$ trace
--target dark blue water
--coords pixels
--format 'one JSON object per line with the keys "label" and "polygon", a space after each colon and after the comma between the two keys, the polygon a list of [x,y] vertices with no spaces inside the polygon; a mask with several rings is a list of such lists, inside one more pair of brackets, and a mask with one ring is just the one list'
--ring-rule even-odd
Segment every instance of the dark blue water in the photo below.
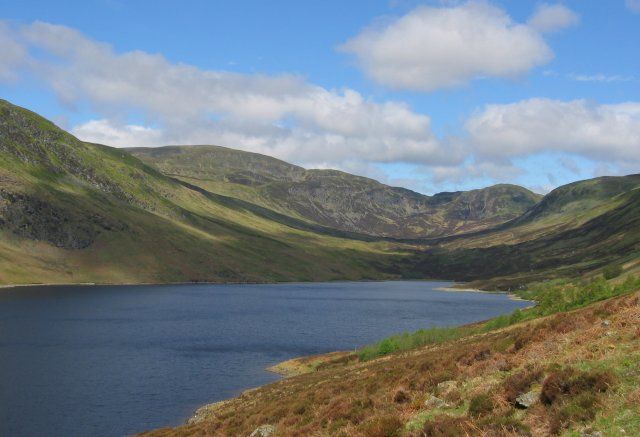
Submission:
{"label": "dark blue water", "polygon": [[485,319],[527,305],[497,294],[457,293],[434,291],[448,283],[410,281],[260,285],[178,285],[164,286],[34,287],[0,291],[0,436],[47,436],[120,436],[147,429],[180,424],[200,405],[237,395],[242,390],[276,380],[278,376],[264,371],[266,367],[293,357],[337,350],[350,350],[394,333],[439,325],[454,325]]}

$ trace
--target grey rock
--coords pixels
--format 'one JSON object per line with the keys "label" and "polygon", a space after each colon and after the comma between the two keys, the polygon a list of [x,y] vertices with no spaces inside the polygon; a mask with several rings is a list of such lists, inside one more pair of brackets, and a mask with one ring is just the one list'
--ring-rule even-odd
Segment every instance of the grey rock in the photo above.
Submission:
{"label": "grey rock", "polygon": [[598,431],[590,429],[586,429],[581,432],[581,437],[604,437],[604,433],[602,431]]}
{"label": "grey rock", "polygon": [[604,319],[601,323],[601,325],[604,327],[610,326],[611,324],[610,320],[605,319],[605,321]]}
{"label": "grey rock", "polygon": [[186,421],[186,425],[192,425],[200,423],[205,421],[214,417],[217,411],[226,404],[229,402],[227,401],[221,401],[214,403],[205,405],[199,408],[194,412],[193,416]]}
{"label": "grey rock", "polygon": [[274,435],[275,431],[275,427],[272,425],[268,424],[264,424],[255,429],[250,435],[249,437],[270,437]]}
{"label": "grey rock", "polygon": [[428,408],[444,408],[448,407],[448,404],[443,400],[435,396],[432,395],[424,402],[424,406]]}
{"label": "grey rock", "polygon": [[449,381],[444,381],[438,384],[437,387],[437,392],[441,394],[449,392],[457,387],[457,382],[453,380],[447,380]]}
{"label": "grey rock", "polygon": [[535,391],[531,391],[520,395],[516,398],[516,406],[520,408],[528,408],[532,405],[538,400],[539,396],[539,392]]}

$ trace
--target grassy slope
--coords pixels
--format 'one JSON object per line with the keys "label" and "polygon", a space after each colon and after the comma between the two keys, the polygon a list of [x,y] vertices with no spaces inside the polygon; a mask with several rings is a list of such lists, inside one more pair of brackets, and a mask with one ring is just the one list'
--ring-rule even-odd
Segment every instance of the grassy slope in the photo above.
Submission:
{"label": "grassy slope", "polygon": [[[633,175],[619,178],[601,178],[578,182],[569,186],[573,192],[583,186],[607,194],[599,195],[583,194],[579,196],[565,196],[560,201],[558,193],[552,192],[527,215],[494,229],[471,235],[434,241],[420,249],[416,254],[397,266],[399,271],[418,272],[428,276],[437,273],[444,277],[455,277],[459,280],[474,280],[476,285],[488,289],[494,287],[513,289],[530,282],[559,277],[574,277],[600,269],[609,264],[621,264],[635,262],[640,256],[640,176]],[[565,192],[565,186],[555,191]]]}
{"label": "grassy slope", "polygon": [[141,148],[129,149],[133,154],[167,174],[217,193],[240,198],[275,210],[285,214],[343,230],[403,238],[445,235],[487,228],[518,216],[540,200],[539,196],[523,188],[512,185],[502,185],[466,192],[442,193],[429,197],[405,189],[388,186],[373,180],[334,170],[307,170],[267,156],[215,146],[172,146],[160,148]]}
{"label": "grassy slope", "polygon": [[[368,243],[336,237],[333,230],[318,230],[293,222],[288,218],[266,216],[263,211],[241,202],[209,195],[165,176],[122,150],[81,142],[35,114],[2,101],[0,105],[0,241],[0,283],[69,282],[165,282],[198,280],[217,281],[277,281],[379,278],[388,277],[381,267],[387,258],[396,256],[386,243]],[[78,235],[86,235],[89,245],[76,242]]]}
{"label": "grassy slope", "polygon": [[[208,435],[247,435],[262,424],[276,425],[277,435],[357,436],[426,435],[577,435],[584,429],[602,430],[606,435],[638,435],[640,431],[640,416],[637,409],[640,393],[640,337],[637,324],[631,321],[640,319],[640,292],[632,292],[575,310],[539,318],[484,332],[473,326],[469,335],[368,361],[355,363],[344,358],[305,374],[293,377],[244,393],[237,398],[202,408],[197,423],[173,429],[158,430],[145,435],[162,436]],[[515,404],[516,397],[533,390],[534,405],[527,409],[518,409]],[[444,401],[446,406],[425,403],[433,395]]]}

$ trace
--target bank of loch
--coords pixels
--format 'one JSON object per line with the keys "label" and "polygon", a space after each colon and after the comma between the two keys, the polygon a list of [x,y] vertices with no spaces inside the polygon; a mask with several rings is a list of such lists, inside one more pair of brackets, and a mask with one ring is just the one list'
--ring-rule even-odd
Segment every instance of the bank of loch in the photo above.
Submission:
{"label": "bank of loch", "polygon": [[374,359],[356,362],[350,359],[261,387],[209,408],[203,419],[181,427],[147,432],[145,436],[222,435],[249,435],[257,429],[272,429],[275,436],[360,436],[557,435],[570,432],[586,435],[640,435],[637,409],[640,393],[640,281],[631,277],[623,283],[611,284],[601,280],[582,284],[558,284],[548,288],[563,298],[521,311],[521,315],[492,322],[491,330],[483,330],[480,324],[472,325],[466,335],[439,343],[391,353]]}

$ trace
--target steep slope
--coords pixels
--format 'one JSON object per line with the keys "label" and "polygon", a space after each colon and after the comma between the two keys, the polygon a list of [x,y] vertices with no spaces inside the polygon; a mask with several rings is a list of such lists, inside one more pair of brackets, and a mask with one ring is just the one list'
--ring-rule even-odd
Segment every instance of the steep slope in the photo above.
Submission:
{"label": "steep slope", "polygon": [[0,283],[67,282],[165,282],[203,280],[212,281],[250,281],[388,278],[382,271],[388,258],[396,256],[385,243],[368,243],[336,237],[336,231],[291,218],[246,202],[217,195],[166,176],[122,150],[82,142],[36,114],[0,100]]}
{"label": "steep slope", "polygon": [[466,192],[442,193],[429,197],[406,189],[388,186],[373,180],[334,170],[308,170],[262,155],[214,146],[173,146],[160,148],[142,148],[128,149],[131,153],[165,173],[216,193],[238,197],[289,215],[341,230],[379,236],[402,238],[418,238],[448,235],[488,228],[519,216],[541,200],[539,196],[521,187],[510,185],[502,185]]}
{"label": "steep slope", "polygon": [[587,215],[593,215],[610,205],[614,205],[616,196],[640,187],[640,174],[621,177],[602,177],[571,183],[560,187],[552,191],[540,202],[511,223],[512,227],[528,223],[545,221],[550,222],[559,218],[566,223],[571,218],[578,219]]}

